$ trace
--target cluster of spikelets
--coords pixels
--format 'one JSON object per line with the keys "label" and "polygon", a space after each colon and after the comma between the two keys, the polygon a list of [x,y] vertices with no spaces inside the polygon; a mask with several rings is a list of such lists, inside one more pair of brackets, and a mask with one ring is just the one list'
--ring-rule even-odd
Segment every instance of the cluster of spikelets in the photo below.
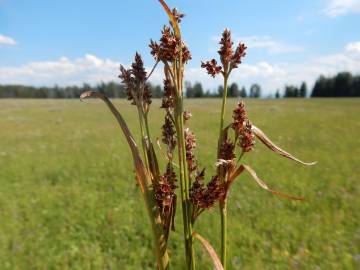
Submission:
{"label": "cluster of spikelets", "polygon": [[[135,140],[121,115],[109,99],[99,92],[86,92],[82,94],[81,98],[92,96],[100,98],[105,102],[117,120],[129,144],[134,162],[136,177],[142,192],[152,226],[155,241],[154,245],[158,269],[169,269],[169,258],[167,246],[171,229],[175,231],[174,220],[177,203],[177,188],[180,187],[183,216],[186,264],[186,269],[195,269],[192,243],[194,238],[199,239],[211,256],[217,269],[224,269],[226,261],[221,263],[214,250],[209,243],[192,229],[196,220],[204,211],[213,207],[216,203],[225,201],[231,184],[243,171],[248,171],[255,181],[263,188],[274,194],[293,199],[303,199],[272,190],[263,182],[249,166],[240,163],[242,156],[253,149],[256,137],[270,149],[283,156],[307,165],[310,165],[297,159],[277,146],[259,129],[252,124],[248,118],[244,102],[240,101],[233,111],[232,122],[226,125],[221,120],[217,152],[217,159],[213,162],[217,168],[216,173],[206,181],[205,168],[199,168],[196,156],[196,140],[195,135],[188,126],[191,113],[183,109],[183,82],[184,66],[191,58],[190,51],[181,38],[179,24],[184,16],[175,9],[170,10],[163,0],[159,0],[170,18],[170,26],[164,26],[161,32],[161,39],[157,42],[151,40],[149,46],[155,61],[153,69],[147,74],[140,54],[136,53],[134,61],[128,69],[120,65],[120,73],[119,77],[126,90],[127,97],[137,109],[141,134],[142,155],[136,144]],[[160,107],[165,111],[164,122],[161,129],[161,139],[157,143],[166,160],[166,165],[162,170],[159,166],[158,155],[155,150],[149,129],[148,118],[151,102],[151,93],[148,80],[158,63],[162,63],[164,67],[164,93]],[[231,72],[238,67],[246,53],[246,47],[243,43],[239,43],[234,50],[230,31],[226,28],[221,36],[219,53],[221,65],[214,59],[201,63],[201,67],[205,68],[207,73],[213,77],[220,74],[227,80]],[[226,91],[223,98],[222,119],[224,118],[224,107],[226,96]],[[177,150],[178,158],[174,158]],[[163,152],[162,143],[166,149]]]}

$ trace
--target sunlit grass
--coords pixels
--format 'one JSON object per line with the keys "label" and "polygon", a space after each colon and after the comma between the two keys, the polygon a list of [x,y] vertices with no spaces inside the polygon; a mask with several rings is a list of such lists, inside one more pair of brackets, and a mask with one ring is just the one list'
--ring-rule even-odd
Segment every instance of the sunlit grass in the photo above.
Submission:
{"label": "sunlit grass", "polygon": [[[90,100],[83,103],[76,100],[0,100],[0,269],[154,269],[151,236],[142,199],[133,174],[133,166],[128,147],[114,119],[100,101]],[[300,166],[265,149],[260,143],[245,159],[270,186],[283,192],[306,197],[306,202],[287,201],[269,194],[261,189],[245,174],[237,179],[229,195],[229,269],[355,269],[360,267],[360,136],[360,99],[300,100],[246,100],[249,118],[280,146],[302,159],[319,161],[317,165],[310,168]],[[186,101],[186,107],[194,114],[189,124],[197,135],[199,165],[208,167],[209,175],[216,157],[215,147],[218,134],[220,99]],[[219,234],[218,207],[204,215],[195,228],[218,248]],[[171,236],[172,269],[183,269],[183,242],[180,224],[182,218],[178,215],[178,232]],[[138,130],[135,109],[125,101],[116,99],[115,103],[123,114],[133,133]],[[159,137],[163,118],[158,101],[154,101],[150,116],[153,138]],[[199,269],[206,269],[206,265],[211,265],[201,248],[197,247]],[[228,120],[237,101],[231,98],[228,102]]]}

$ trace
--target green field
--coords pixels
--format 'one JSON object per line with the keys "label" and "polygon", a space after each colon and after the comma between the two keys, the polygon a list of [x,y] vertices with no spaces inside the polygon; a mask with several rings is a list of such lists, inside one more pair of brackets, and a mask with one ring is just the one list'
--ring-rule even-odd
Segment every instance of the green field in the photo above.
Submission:
{"label": "green field", "polygon": [[[142,198],[134,178],[130,151],[113,117],[101,101],[91,100],[82,103],[77,100],[0,100],[0,269],[155,269],[151,246],[151,232]],[[276,197],[259,188],[249,176],[244,173],[233,185],[229,200],[229,269],[360,269],[360,99],[324,99],[308,100],[294,99],[290,100],[246,100],[250,119],[280,146],[305,161],[318,160],[318,165],[311,167],[305,167],[276,155],[257,142],[255,150],[243,159],[273,188],[290,194],[306,196],[306,202],[295,202]],[[186,100],[186,107],[194,114],[189,127],[196,132],[198,143],[197,153],[200,165],[208,167],[208,177],[214,171],[220,100],[205,100]],[[209,240],[219,250],[219,223],[218,208],[203,214],[195,229]],[[183,269],[184,257],[180,210],[177,218],[178,228],[171,238],[172,269]],[[135,108],[122,100],[116,100],[117,105],[135,134],[138,129]],[[153,101],[151,120],[153,138],[159,137],[164,112],[159,109],[159,101]],[[199,269],[213,269],[206,253],[196,244]],[[236,100],[230,99],[228,103],[228,120],[235,104]]]}

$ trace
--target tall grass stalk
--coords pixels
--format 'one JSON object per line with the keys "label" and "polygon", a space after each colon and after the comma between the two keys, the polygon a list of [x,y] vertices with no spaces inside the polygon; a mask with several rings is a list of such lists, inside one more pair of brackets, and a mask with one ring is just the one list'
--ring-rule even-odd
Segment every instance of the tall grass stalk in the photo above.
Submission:
{"label": "tall grass stalk", "polygon": [[[190,129],[188,123],[191,113],[184,110],[184,95],[183,86],[185,65],[191,58],[191,53],[182,39],[179,25],[184,15],[178,12],[175,8],[171,10],[163,0],[159,1],[170,19],[170,26],[163,26],[159,43],[151,40],[149,45],[155,63],[149,75],[145,70],[143,61],[139,53],[135,54],[134,61],[129,69],[120,66],[120,78],[125,88],[128,99],[137,109],[141,138],[142,156],[132,135],[120,113],[104,94],[97,92],[86,92],[81,95],[81,99],[92,96],[102,99],[115,117],[130,147],[134,164],[136,177],[145,203],[153,233],[155,261],[159,270],[167,270],[170,266],[168,247],[171,231],[175,230],[175,221],[177,194],[177,181],[179,177],[180,195],[182,211],[185,262],[186,270],[196,270],[194,243],[195,239],[199,241],[210,256],[217,270],[226,269],[227,255],[227,196],[231,185],[238,176],[245,171],[249,173],[260,187],[274,194],[287,198],[298,200],[303,199],[272,190],[261,180],[250,166],[240,163],[242,156],[253,149],[256,137],[273,151],[285,157],[307,165],[312,165],[299,160],[272,143],[268,137],[258,128],[251,124],[246,112],[244,103],[240,101],[233,111],[233,121],[225,126],[225,114],[228,86],[228,79],[232,70],[237,68],[245,54],[246,46],[240,42],[233,52],[230,30],[225,29],[220,42],[221,46],[219,51],[221,66],[213,59],[200,65],[213,77],[221,72],[224,80],[224,90],[222,100],[216,161],[217,171],[205,184],[206,172],[205,168],[199,168],[196,152],[196,136]],[[152,101],[148,79],[161,61],[164,68],[164,94],[161,107],[165,113],[161,139],[166,151],[165,155],[166,164],[165,168],[160,168],[158,157],[159,152],[155,151],[150,132],[148,115]],[[210,243],[195,230],[196,221],[205,210],[212,208],[218,202],[220,206],[221,240],[221,261]],[[173,159],[176,148],[178,159]],[[161,144],[159,140],[159,147],[161,152]]]}

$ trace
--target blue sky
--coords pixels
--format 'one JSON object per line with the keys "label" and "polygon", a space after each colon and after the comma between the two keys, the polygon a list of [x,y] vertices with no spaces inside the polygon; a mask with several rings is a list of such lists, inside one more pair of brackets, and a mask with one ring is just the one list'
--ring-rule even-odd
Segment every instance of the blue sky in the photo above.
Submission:
{"label": "blue sky", "polygon": [[[273,92],[287,83],[299,84],[303,79],[311,86],[319,74],[332,75],[339,71],[346,70],[356,73],[360,73],[360,32],[357,28],[360,24],[360,0],[315,0],[295,1],[283,0],[269,1],[201,0],[195,1],[173,0],[168,2],[170,7],[176,6],[187,15],[182,24],[183,36],[193,55],[193,59],[188,65],[186,79],[193,82],[200,81],[208,89],[215,89],[221,80],[209,78],[200,68],[200,61],[217,57],[218,40],[223,29],[227,27],[231,30],[235,41],[244,41],[248,46],[248,52],[241,67],[232,75],[232,80],[248,87],[251,83],[258,82],[262,85],[265,94]],[[148,42],[150,38],[159,39],[161,27],[168,21],[157,0],[140,1],[120,0],[97,1],[39,0],[0,0],[0,84],[17,83],[36,85],[58,85],[80,84],[87,82],[94,84],[101,81],[117,80],[118,64],[130,65],[135,51],[139,51],[143,56],[147,67],[151,67],[153,60],[149,54]],[[158,84],[162,79],[160,68],[154,75],[153,82]]]}

